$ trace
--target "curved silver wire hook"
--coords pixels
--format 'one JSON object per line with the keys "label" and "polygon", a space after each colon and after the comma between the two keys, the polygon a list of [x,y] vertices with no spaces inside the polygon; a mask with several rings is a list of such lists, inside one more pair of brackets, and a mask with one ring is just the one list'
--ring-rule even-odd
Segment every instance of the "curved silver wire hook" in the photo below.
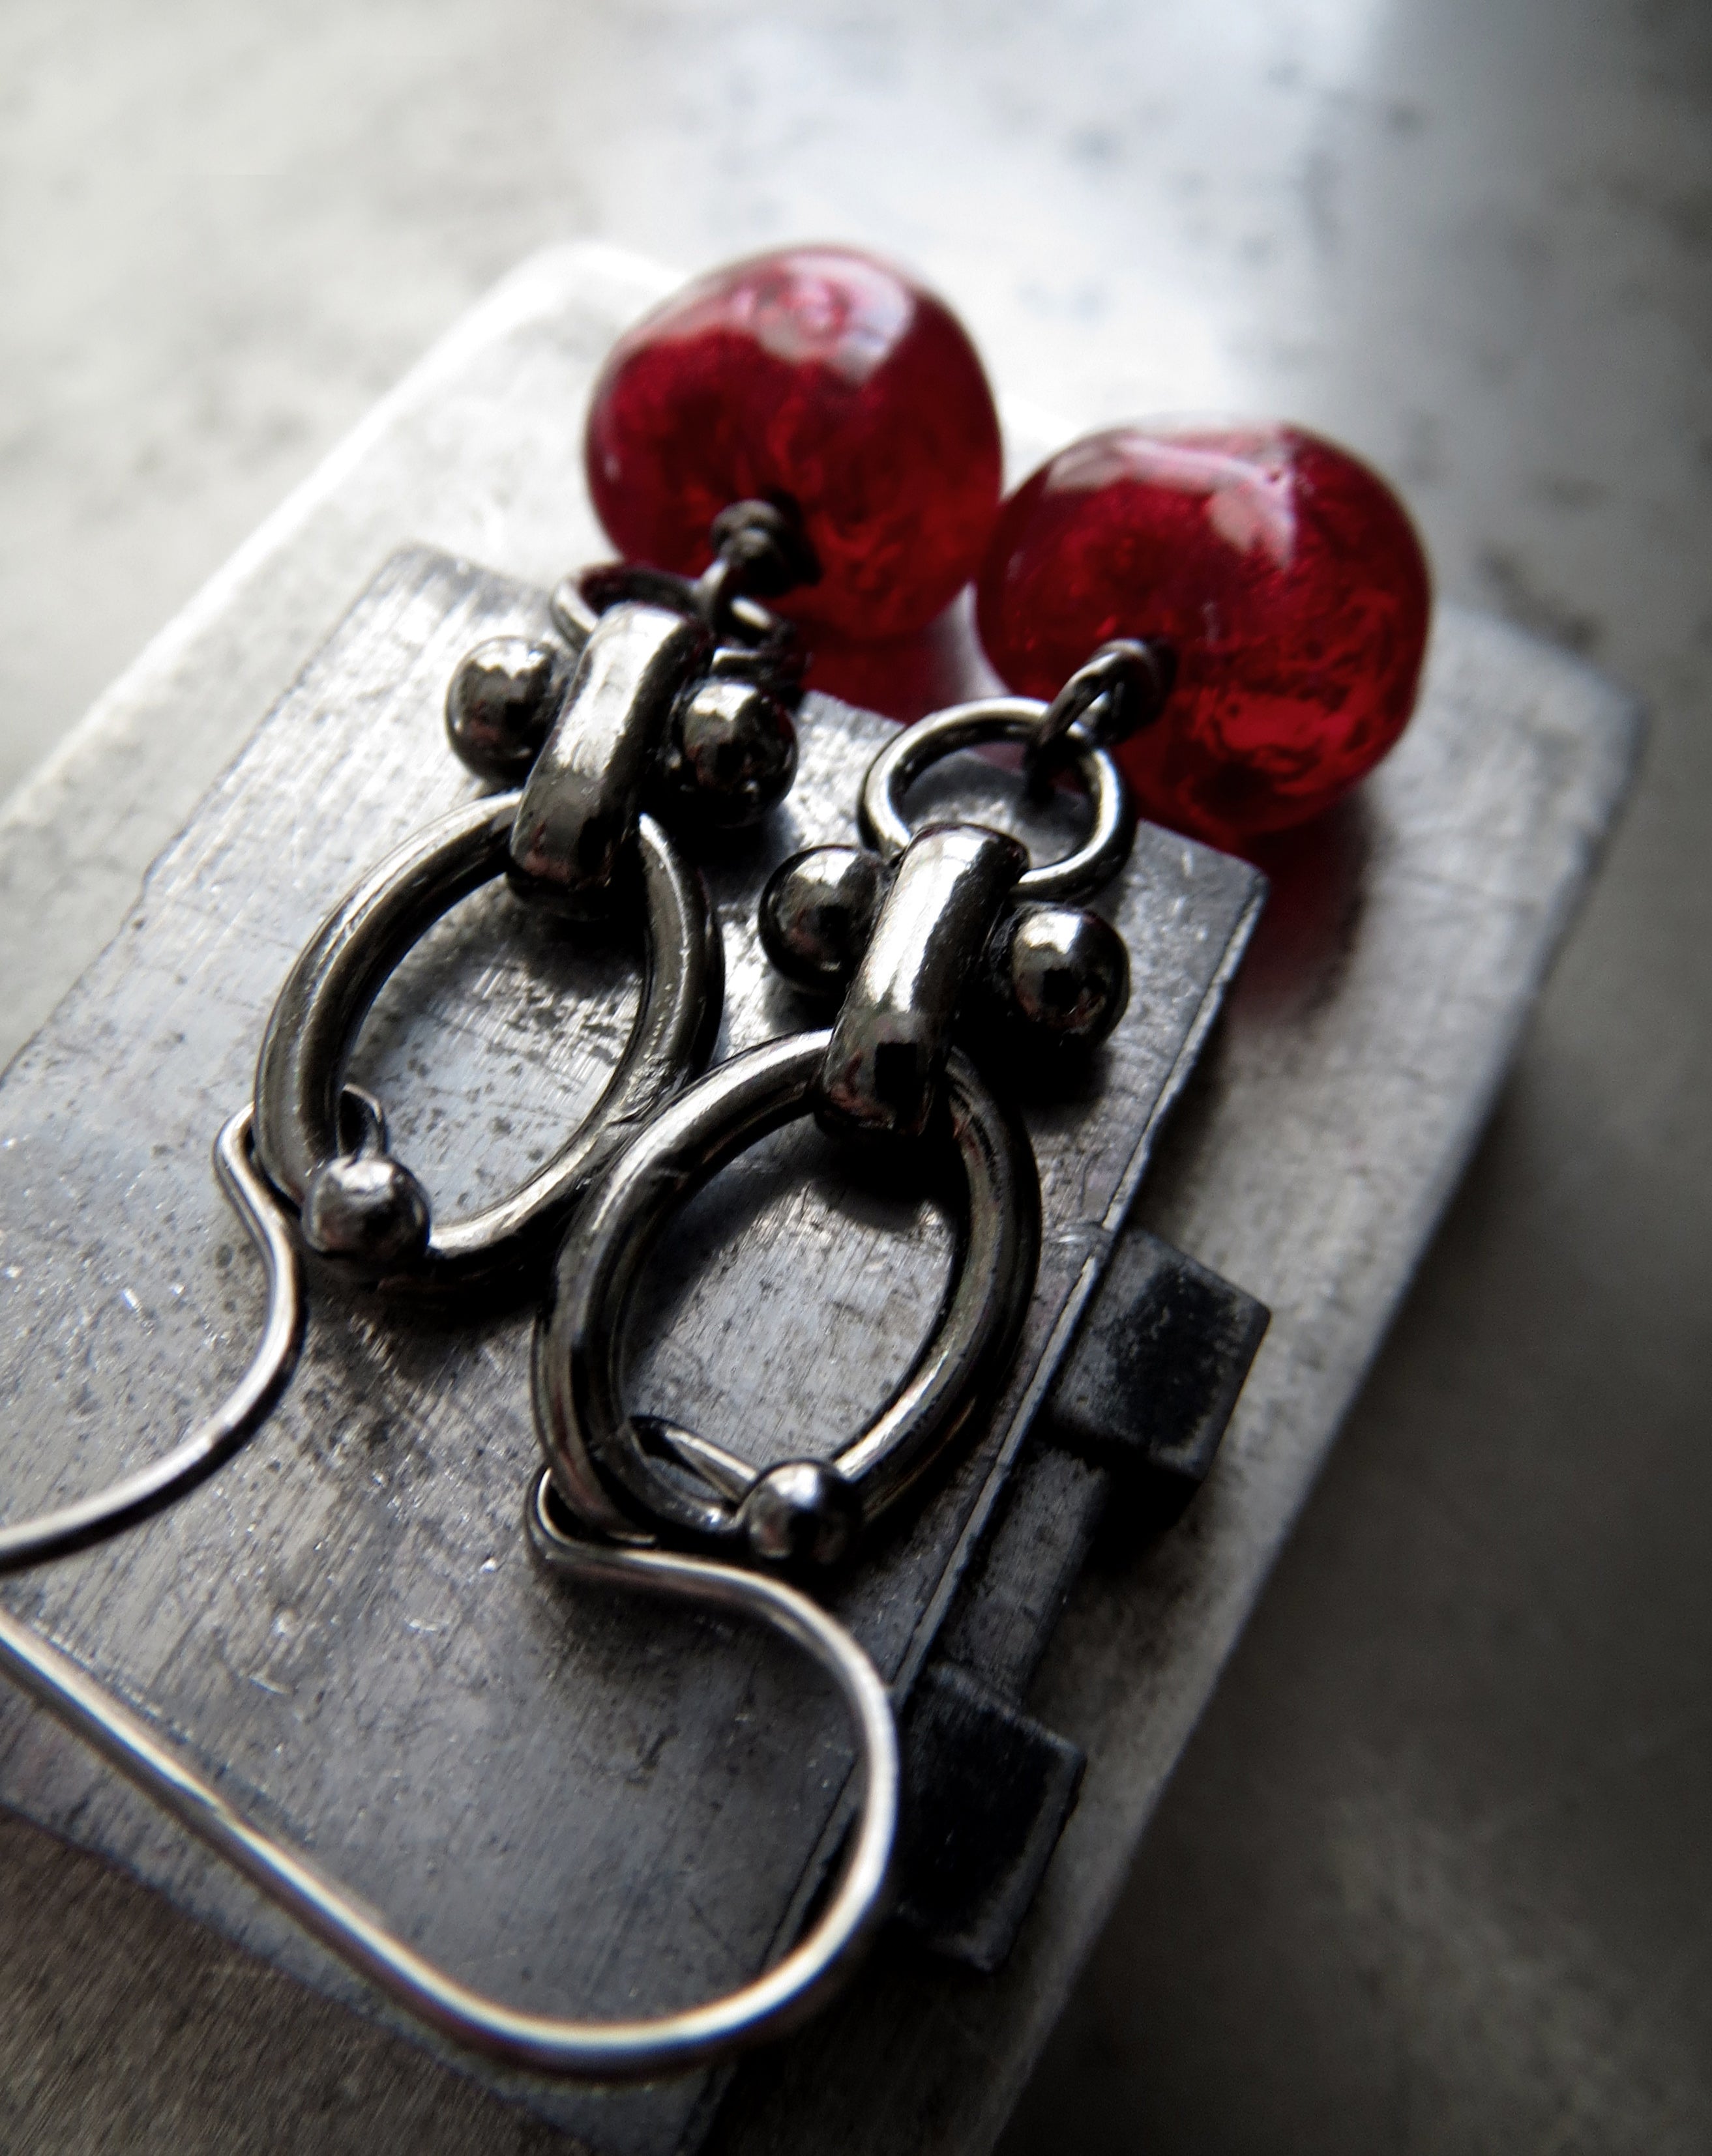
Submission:
{"label": "curved silver wire hook", "polygon": [[306,1322],[301,1263],[285,1214],[253,1161],[251,1109],[245,1108],[223,1126],[213,1147],[213,1164],[222,1188],[254,1243],[265,1269],[268,1301],[263,1333],[247,1369],[218,1407],[166,1455],[108,1487],[51,1512],[0,1527],[0,1573],[74,1553],[142,1519],[185,1492],[224,1460],[265,1419],[292,1373],[302,1342]]}
{"label": "curved silver wire hook", "polygon": [[882,1917],[896,1833],[899,1777],[897,1737],[887,1691],[867,1656],[844,1628],[804,1594],[771,1578],[661,1550],[587,1543],[563,1532],[551,1518],[549,1477],[532,1488],[529,1528],[537,1553],[555,1568],[745,1615],[765,1624],[810,1655],[835,1681],[858,1735],[862,1810],[836,1889],[810,1933],[753,1982],[709,2003],[648,2018],[596,2022],[520,2011],[470,1989],[406,1944],[352,1896],[252,1823],[69,1657],[0,1608],[0,1668],[320,1941],[409,2013],[465,2048],[536,2072],[606,2081],[647,2078],[716,2060],[789,2029],[813,2011],[845,1974]]}

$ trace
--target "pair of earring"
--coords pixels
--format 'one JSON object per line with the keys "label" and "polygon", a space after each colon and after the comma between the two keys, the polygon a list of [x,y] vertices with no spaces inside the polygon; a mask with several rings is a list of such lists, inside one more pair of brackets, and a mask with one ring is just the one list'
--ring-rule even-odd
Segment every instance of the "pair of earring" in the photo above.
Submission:
{"label": "pair of earring", "polygon": [[[1389,496],[1341,451],[1276,434],[1257,453],[1184,439],[1143,471],[1108,436],[1067,451],[999,511],[997,424],[973,347],[940,304],[863,259],[822,252],[747,264],[692,289],[623,340],[597,393],[589,430],[590,489],[610,531],[645,564],[585,571],[554,594],[555,640],[478,648],[450,685],[448,733],[466,764],[506,789],[457,812],[381,863],[329,917],[293,966],[265,1032],[253,1106],[221,1134],[219,1169],[270,1267],[270,1319],[252,1370],[217,1415],[156,1469],[68,1512],[0,1535],[0,1561],[28,1562],[99,1537],[172,1498],[255,1428],[286,1379],[303,1330],[297,1241],[386,1291],[432,1293],[542,1272],[562,1235],[536,1345],[533,1406],[546,1466],[527,1509],[532,1542],[547,1563],[748,1609],[815,1654],[838,1681],[858,1734],[864,1804],[841,1880],[810,1934],[753,1984],[691,2012],[611,2025],[519,2015],[458,1986],[251,1825],[51,1648],[0,1636],[12,1671],[382,1989],[456,2040],[528,2067],[603,2077],[655,2073],[717,2056],[789,2025],[844,1972],[881,1913],[897,1812],[897,1740],[883,1686],[858,1646],[789,1575],[840,1563],[932,1467],[1005,1370],[1033,1287],[1040,1209],[1027,1136],[958,1033],[1093,1045],[1122,1015],[1128,973],[1121,941],[1082,904],[1122,869],[1134,829],[1121,757],[1162,805],[1159,773],[1206,764],[1203,706],[1247,752],[1243,699],[1333,715],[1346,737],[1321,759],[1319,792],[1380,739],[1418,665],[1426,588],[1400,572],[1375,610],[1371,557],[1337,634],[1324,619],[1324,530],[1384,531]],[[625,1412],[617,1360],[629,1303],[650,1246],[689,1192],[762,1135],[805,1113],[866,1148],[933,1149],[958,1164],[959,1270],[927,1346],[891,1400],[829,1461],[799,1460],[763,1471],[688,1429]],[[437,1224],[420,1183],[390,1153],[380,1109],[343,1080],[362,1019],[402,955],[458,898],[501,873],[522,898],[579,921],[639,916],[645,927],[642,993],[630,1040],[596,1106],[520,1190],[470,1220]],[[1043,698],[998,697],[942,713],[899,735],[870,768],[859,814],[867,845],[821,848],[784,864],[763,896],[758,936],[788,979],[838,1002],[833,1021],[748,1050],[697,1080],[717,1030],[722,947],[685,837],[763,818],[791,783],[804,655],[787,619],[892,633],[920,625],[981,567],[980,617],[990,653],[1052,666],[1044,629],[1022,631],[1045,526],[1056,530],[1067,588],[1100,603],[1098,645]],[[1322,683],[1273,636],[1273,677],[1254,690],[1254,623],[1231,627],[1231,587],[1195,603],[1136,592],[1137,617],[1104,604],[1134,564],[1118,546],[1092,576],[1086,532],[1151,492],[1175,513],[1188,501],[1256,591],[1298,574],[1296,641],[1319,639]],[[968,822],[910,829],[903,796],[938,755],[999,741],[1019,744],[1035,787],[1073,772],[1090,797],[1092,833],[1067,860],[1036,866],[1014,839]],[[1216,794],[1262,826],[1314,797],[1298,754],[1260,808],[1252,760]],[[1146,744],[1164,742],[1185,696],[1191,716],[1176,752],[1137,763]],[[1243,661],[1209,687],[1208,654],[1223,634]]]}

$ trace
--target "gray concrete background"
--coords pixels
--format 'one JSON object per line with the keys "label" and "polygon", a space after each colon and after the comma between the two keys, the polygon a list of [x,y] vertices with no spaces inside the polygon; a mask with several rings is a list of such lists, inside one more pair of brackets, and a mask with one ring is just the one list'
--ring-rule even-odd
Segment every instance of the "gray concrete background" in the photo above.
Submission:
{"label": "gray concrete background", "polygon": [[[1395,475],[1422,523],[1445,594],[1489,605],[1573,644],[1649,698],[1657,725],[1641,788],[1481,1152],[1285,1561],[1174,1784],[1095,1964],[1010,2133],[1009,2156],[1041,2150],[1704,2150],[1712,2142],[1712,1650],[1706,1299],[1712,1183],[1704,1099],[1712,690],[1712,10],[1688,0],[1129,0],[1128,5],[562,4],[98,4],[4,0],[0,54],[0,782],[14,778],[465,300],[538,243],[596,233],[691,265],[789,236],[849,236],[912,259],[959,305],[1007,388],[1086,421],[1184,405],[1281,411],[1344,436]],[[300,2104],[239,2125],[243,2061],[220,2055],[219,2003],[254,1974],[186,1927],[172,1966],[140,1974],[102,1965],[100,1874],[54,1867],[23,1829],[0,1835],[0,1892],[30,1907],[23,1953],[0,1974],[0,2065],[33,2148],[512,2148],[548,2145],[398,2050],[394,2071],[281,1988],[280,2037],[304,2056]],[[80,1985],[35,1981],[28,1952],[85,1948]]]}

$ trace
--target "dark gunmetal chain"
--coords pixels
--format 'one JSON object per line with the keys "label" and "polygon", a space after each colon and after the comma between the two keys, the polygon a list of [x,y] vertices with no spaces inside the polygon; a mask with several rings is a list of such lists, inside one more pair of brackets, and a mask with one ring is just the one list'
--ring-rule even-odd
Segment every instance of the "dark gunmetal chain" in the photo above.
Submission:
{"label": "dark gunmetal chain", "polygon": [[736,598],[772,599],[820,580],[820,566],[796,511],[763,500],[744,500],[729,506],[714,519],[710,533],[716,557],[695,585],[695,601],[702,619],[722,641],[740,634],[732,608]]}
{"label": "dark gunmetal chain", "polygon": [[[711,1049],[722,979],[722,945],[697,874],[677,855],[671,830],[679,822],[728,831],[755,824],[790,788],[798,753],[791,715],[803,675],[793,629],[758,602],[820,574],[794,512],[764,501],[742,501],[714,520],[715,564],[699,582],[640,566],[604,564],[565,579],[551,602],[558,639],[488,639],[463,657],[449,683],[445,716],[450,744],[472,773],[517,788],[455,814],[396,852],[351,894],[301,953],[270,1016],[256,1077],[256,1155],[275,1187],[297,1207],[308,1245],[389,1286],[465,1284],[477,1272],[518,1261],[591,1178],[605,1147],[683,1086]],[[438,1233],[421,1183],[388,1152],[383,1130],[347,1130],[342,1067],[368,1006],[399,957],[448,906],[499,872],[521,897],[576,921],[601,921],[642,898],[646,942],[644,1002],[617,1080],[551,1163],[503,1204]]]}
{"label": "dark gunmetal chain", "polygon": [[1106,642],[1069,678],[1049,706],[1024,754],[1024,768],[1031,791],[1040,797],[1081,747],[1110,747],[1154,724],[1162,714],[1176,677],[1176,656],[1171,647],[1159,639],[1119,639]]}
{"label": "dark gunmetal chain", "polygon": [[736,502],[716,516],[709,531],[716,557],[697,579],[635,563],[600,563],[564,578],[553,593],[554,626],[575,653],[585,644],[601,614],[620,603],[640,603],[696,616],[717,640],[708,670],[716,679],[744,680],[790,700],[799,691],[807,659],[794,629],[761,602],[820,580],[818,560],[794,510],[757,500]]}

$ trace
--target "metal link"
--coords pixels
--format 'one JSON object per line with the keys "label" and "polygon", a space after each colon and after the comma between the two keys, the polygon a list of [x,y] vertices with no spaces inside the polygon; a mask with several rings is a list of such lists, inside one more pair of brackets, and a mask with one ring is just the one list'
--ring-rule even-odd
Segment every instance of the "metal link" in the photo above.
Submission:
{"label": "metal link", "polygon": [[[797,747],[787,703],[801,672],[793,633],[744,592],[779,593],[819,575],[814,555],[794,517],[770,503],[743,501],[715,521],[716,564],[700,584],[642,567],[594,568],[564,582],[552,603],[558,628],[578,655],[568,693],[553,648],[491,639],[467,657],[448,695],[448,732],[455,749],[479,773],[527,766],[522,789],[460,813],[400,850],[352,893],[301,955],[272,1011],[257,1070],[259,1156],[278,1188],[298,1207],[311,1246],[388,1285],[450,1284],[511,1256],[560,1216],[617,1141],[702,1065],[716,1027],[723,968],[717,925],[694,870],[678,859],[663,827],[640,812],[726,830],[755,822],[789,788]],[[337,1125],[343,1069],[364,1014],[392,969],[432,921],[495,872],[494,846],[509,812],[502,865],[517,895],[578,920],[606,919],[640,890],[649,927],[642,1007],[624,1062],[594,1111],[552,1163],[505,1204],[436,1235],[425,1190],[379,1143],[361,1154],[340,1146]]]}
{"label": "metal link", "polygon": [[[460,899],[506,870],[518,795],[496,795],[443,819],[388,857],[337,907],[296,961],[270,1014],[258,1062],[255,1086],[256,1153],[275,1188],[300,1208],[316,1173],[351,1151],[340,1128],[343,1073],[364,1016],[394,968],[429,927]],[[653,1108],[676,1093],[705,1062],[717,1024],[723,978],[723,948],[700,875],[650,816],[636,824],[635,886],[645,927],[643,993],[626,1049],[604,1093],[558,1152],[511,1197],[447,1228],[433,1227],[421,1255],[378,1274],[388,1289],[433,1291],[512,1267],[535,1254],[592,1178]]]}
{"label": "metal link", "polygon": [[[870,765],[861,796],[860,819],[864,835],[887,860],[903,853],[914,834],[902,805],[910,786],[938,761],[958,750],[1007,742],[1026,747],[1034,740],[1047,706],[1031,698],[995,697],[949,708],[897,732]],[[1090,798],[1093,826],[1082,845],[1059,861],[1027,869],[1016,885],[1015,897],[1020,901],[1079,899],[1098,890],[1123,866],[1134,840],[1134,818],[1123,779],[1108,750],[1071,740],[1071,759]]]}
{"label": "metal link", "polygon": [[817,1116],[830,1132],[909,1138],[923,1136],[937,1099],[959,1004],[980,962],[991,932],[1028,861],[1026,848],[1008,836],[974,824],[933,826],[918,834],[901,857],[867,944],[840,1008],[817,1086]]}
{"label": "metal link", "polygon": [[[555,628],[575,649],[580,650],[608,608],[628,602],[657,606],[688,616],[701,617],[696,580],[642,565],[608,562],[589,567],[562,579],[551,595],[550,608]],[[798,642],[794,628],[755,599],[739,595],[730,604],[725,632],[731,639],[731,660],[745,659],[752,666],[766,659],[782,659]],[[716,671],[725,649],[715,654]]]}
{"label": "metal link", "polygon": [[[721,1551],[757,1551],[757,1510],[779,1470],[758,1473],[741,1499],[731,1495],[734,1477],[748,1466],[722,1450],[710,1469],[697,1455],[693,1433],[661,1433],[676,1464],[697,1469],[708,1494],[696,1496],[645,1442],[646,1432],[622,1405],[620,1371],[626,1319],[644,1262],[679,1206],[712,1174],[769,1132],[810,1111],[831,1034],[820,1029],[784,1038],[732,1058],[661,1112],[617,1162],[571,1224],[556,1264],[553,1296],[536,1334],[533,1385],[537,1432],[561,1496],[584,1525],[620,1542],[663,1537]],[[853,1492],[861,1524],[871,1524],[925,1470],[1010,1361],[1032,1289],[1039,1245],[1039,1188],[1026,1133],[962,1055],[954,1050],[946,1068],[944,1135],[933,1142],[956,1152],[967,1196],[956,1275],[928,1342],[892,1399],[826,1465],[827,1502]]]}
{"label": "metal link", "polygon": [[1042,793],[1077,747],[1112,747],[1155,722],[1163,711],[1177,671],[1175,654],[1163,643],[1115,639],[1100,646],[1089,660],[1070,677],[1046,710],[1033,739],[1024,748],[1025,771],[1032,790]]}
{"label": "metal link", "polygon": [[652,606],[627,602],[602,615],[582,653],[574,681],[521,792],[510,844],[509,878],[519,896],[581,921],[610,917],[620,895],[617,879],[680,692],[702,670],[712,646],[710,633],[698,619]]}
{"label": "metal link", "polygon": [[820,564],[797,517],[764,501],[748,500],[731,505],[714,520],[710,533],[716,557],[695,587],[696,603],[702,617],[722,640],[731,635],[736,626],[735,605],[738,598],[775,598],[820,580]]}
{"label": "metal link", "polygon": [[697,580],[639,564],[600,564],[561,580],[550,601],[556,627],[576,649],[587,643],[607,609],[628,602],[658,606],[703,621],[719,644],[710,666],[714,674],[751,680],[779,693],[799,686],[806,661],[794,629],[759,602],[818,582],[821,571],[814,551],[796,516],[769,501],[742,501],[721,511],[710,529],[715,558]]}

